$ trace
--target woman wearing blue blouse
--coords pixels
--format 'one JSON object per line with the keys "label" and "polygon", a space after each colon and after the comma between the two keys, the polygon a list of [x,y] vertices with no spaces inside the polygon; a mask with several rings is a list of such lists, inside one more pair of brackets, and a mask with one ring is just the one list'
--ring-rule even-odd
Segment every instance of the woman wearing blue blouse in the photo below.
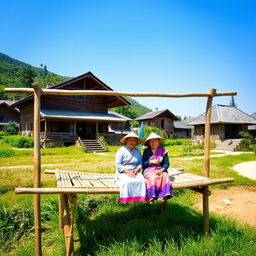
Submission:
{"label": "woman wearing blue blouse", "polygon": [[119,185],[120,191],[120,202],[124,203],[134,201],[146,201],[146,190],[145,181],[143,175],[139,172],[142,168],[142,157],[139,149],[135,148],[139,144],[143,142],[135,133],[131,132],[119,141],[124,145],[117,151],[116,156],[116,177],[115,182]]}

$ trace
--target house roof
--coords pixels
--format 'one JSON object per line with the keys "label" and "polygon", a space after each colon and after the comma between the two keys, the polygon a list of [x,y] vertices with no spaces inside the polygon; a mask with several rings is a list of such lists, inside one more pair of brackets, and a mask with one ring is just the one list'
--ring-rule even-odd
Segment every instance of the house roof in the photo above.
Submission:
{"label": "house roof", "polygon": [[109,124],[108,128],[108,132],[114,133],[117,134],[127,134],[131,132],[131,129],[129,128],[124,128],[123,130],[116,128],[112,128]]}
{"label": "house roof", "polygon": [[181,120],[183,121],[174,121],[174,128],[179,129],[189,129],[189,130],[193,129],[193,127],[188,125],[188,122],[185,120]]}
{"label": "house roof", "polygon": [[[113,89],[112,89],[98,78],[91,72],[90,71],[88,72],[60,83],[52,86],[48,87],[48,89],[63,89],[63,87],[67,87],[79,81],[84,79],[88,79],[92,81],[94,81],[94,86],[91,88],[85,88],[85,90],[104,90],[113,91]],[[106,97],[109,99],[107,104],[109,108],[114,107],[126,105],[130,105],[130,102],[125,99],[124,97],[120,96],[115,96],[107,95]],[[33,94],[30,95],[12,104],[11,107],[16,107],[25,102],[33,99]],[[82,89],[80,88],[73,88],[76,89]]]}
{"label": "house roof", "polygon": [[[0,100],[0,105],[3,105],[1,104],[6,105],[9,107],[15,102],[8,100]],[[18,114],[20,112],[19,109],[15,108],[12,109],[15,110]]]}
{"label": "house roof", "polygon": [[104,113],[87,112],[69,111],[63,110],[45,109],[41,109],[40,112],[41,117],[48,119],[56,119],[75,120],[87,120],[96,121],[117,122],[125,122],[126,120],[114,114]]}
{"label": "house roof", "polygon": [[[256,130],[256,125],[249,125],[248,128],[248,130]],[[253,114],[250,115],[255,119],[256,119],[256,113],[255,111]]]}
{"label": "house roof", "polygon": [[139,121],[142,120],[146,120],[155,118],[166,112],[170,117],[171,118],[175,120],[179,120],[178,119],[172,112],[167,109],[165,109],[163,110],[153,111],[145,114],[135,119],[135,120]]}
{"label": "house roof", "polygon": [[[212,107],[211,118],[211,123],[218,123],[247,124],[256,124],[256,119],[252,118],[251,116],[240,110],[234,107],[225,105],[221,105],[217,104]],[[205,113],[203,113],[191,122],[190,121],[189,125],[200,125],[205,123]]]}
{"label": "house roof", "polygon": [[108,111],[109,114],[113,114],[119,116],[121,118],[125,119],[126,121],[130,121],[134,120],[126,116],[116,112],[112,111]]}

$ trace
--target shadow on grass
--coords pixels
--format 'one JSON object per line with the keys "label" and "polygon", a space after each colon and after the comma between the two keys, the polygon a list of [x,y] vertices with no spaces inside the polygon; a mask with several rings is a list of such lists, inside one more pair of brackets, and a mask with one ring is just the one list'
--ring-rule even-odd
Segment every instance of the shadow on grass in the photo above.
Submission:
{"label": "shadow on grass", "polygon": [[[181,247],[185,239],[198,239],[198,237],[203,237],[202,228],[203,218],[201,214],[188,207],[179,204],[169,199],[166,211],[162,211],[162,205],[160,202],[153,205],[143,202],[135,202],[128,205],[121,205],[118,201],[118,197],[114,196],[110,196],[99,199],[92,199],[79,200],[77,210],[76,225],[79,236],[80,246],[76,251],[76,255],[96,255],[103,248],[109,248],[118,243],[132,244],[135,240],[141,247],[146,249],[156,237],[164,247],[169,238],[176,244],[177,248]],[[214,230],[217,220],[211,219],[211,229]]]}

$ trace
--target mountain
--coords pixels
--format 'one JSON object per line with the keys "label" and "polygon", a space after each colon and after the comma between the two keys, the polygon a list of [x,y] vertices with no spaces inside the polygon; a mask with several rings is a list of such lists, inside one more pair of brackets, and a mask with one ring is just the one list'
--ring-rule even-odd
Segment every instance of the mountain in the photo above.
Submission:
{"label": "mountain", "polygon": [[[56,84],[64,81],[70,79],[70,77],[61,76],[48,71],[46,65],[40,64],[41,68],[37,67],[33,67],[28,64],[10,57],[6,54],[0,53],[0,99],[10,99],[14,96],[10,94],[6,95],[3,90],[3,89],[7,87],[24,87],[24,85],[27,81],[28,86],[26,87],[30,87],[31,82],[39,82],[42,87],[45,88],[47,84]],[[113,110],[122,113],[132,118],[135,118],[144,114],[151,111],[149,108],[140,104],[135,100],[129,97],[125,97],[131,104],[131,106],[127,106],[116,108]],[[25,79],[28,74],[32,77],[32,81]]]}
{"label": "mountain", "polygon": [[33,67],[28,64],[10,57],[0,52],[0,98],[12,97],[12,95],[8,95],[4,94],[3,89],[6,87],[24,87],[24,81],[28,83],[30,87],[31,82],[39,82],[42,87],[45,88],[47,84],[54,84],[70,79],[67,77],[61,76],[48,71],[46,65],[42,65],[43,68]]}

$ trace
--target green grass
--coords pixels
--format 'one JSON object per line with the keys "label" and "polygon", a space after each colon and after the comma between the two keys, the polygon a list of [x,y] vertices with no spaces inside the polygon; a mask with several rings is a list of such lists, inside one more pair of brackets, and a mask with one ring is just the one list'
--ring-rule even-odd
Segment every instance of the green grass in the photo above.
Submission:
{"label": "green grass", "polygon": [[[197,200],[197,193],[186,190],[175,191],[175,197],[168,202],[168,208],[166,212],[162,212],[160,202],[153,205],[137,202],[124,206],[119,203],[118,196],[111,196],[103,195],[93,196],[79,195],[76,209],[75,242],[76,255],[190,255],[253,255],[256,249],[256,230],[246,225],[240,225],[230,219],[211,214],[210,224],[211,228],[211,236],[205,238],[202,234],[202,213],[192,208],[193,200]],[[1,187],[0,192],[0,255],[33,255],[34,240],[33,235],[33,197],[29,195],[14,195],[13,191],[14,187],[32,187],[32,168],[21,168],[0,170]],[[44,169],[53,169],[57,167],[62,169],[95,172],[115,172],[115,152],[120,147],[109,147],[111,151],[103,154],[85,153],[78,147],[73,146],[65,148],[54,148],[42,149],[42,164],[56,163],[58,166],[42,168],[42,187],[54,187],[56,182],[54,175],[43,174]],[[43,255],[65,255],[65,247],[63,233],[58,227],[57,195],[42,195],[42,204]],[[256,156],[251,154],[246,154],[235,156],[228,156],[211,159],[211,177],[234,177],[235,181],[233,184],[214,186],[221,189],[231,186],[250,186],[256,188],[256,182],[238,175],[231,167],[240,162],[256,160]],[[187,172],[203,175],[203,159],[185,160],[177,158],[173,159],[175,154],[178,155],[179,146],[172,146],[168,148],[172,167],[184,167]],[[0,159],[0,166],[27,165],[33,165],[33,150],[15,150],[16,156]],[[11,148],[4,144],[4,148]],[[67,163],[72,165],[62,165]]]}

